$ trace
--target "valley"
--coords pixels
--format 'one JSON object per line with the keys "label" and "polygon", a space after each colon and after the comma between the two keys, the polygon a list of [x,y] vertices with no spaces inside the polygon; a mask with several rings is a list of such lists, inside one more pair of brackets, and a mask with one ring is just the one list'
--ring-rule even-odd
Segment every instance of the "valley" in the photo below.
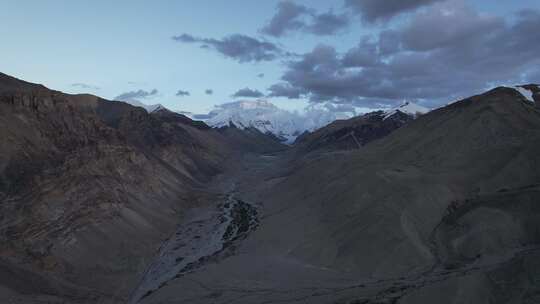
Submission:
{"label": "valley", "polygon": [[[482,208],[512,208],[515,212],[531,210],[540,194],[540,186],[533,185],[522,189],[508,189],[492,197],[479,198],[477,203],[453,208],[440,218],[431,234],[429,246],[433,256],[432,263],[423,268],[405,274],[380,277],[364,277],[348,270],[339,270],[312,264],[295,257],[289,248],[298,246],[299,239],[282,235],[290,232],[284,228],[278,231],[281,236],[270,237],[256,231],[241,243],[237,243],[238,251],[233,254],[207,259],[200,267],[187,273],[180,271],[176,277],[145,298],[141,299],[140,303],[340,303],[348,304],[367,303],[412,303],[438,301],[442,294],[447,293],[449,301],[455,301],[454,289],[480,302],[484,299],[482,294],[476,294],[475,288],[486,287],[477,285],[480,278],[494,276],[507,281],[514,275],[525,277],[536,274],[539,266],[535,261],[540,255],[540,247],[536,241],[522,242],[511,248],[484,255],[476,253],[468,258],[461,256],[450,257],[449,240],[443,239],[441,235],[455,234],[456,225]],[[272,156],[262,155],[249,157],[239,175],[234,176],[244,190],[239,189],[236,195],[250,197],[255,201],[265,201],[258,193],[265,193],[286,176],[289,152],[283,152]],[[283,215],[293,212],[294,207],[263,205],[258,206],[261,230],[267,225],[275,227],[283,225]],[[522,286],[523,282],[502,281],[510,288],[531,288],[525,296],[533,303],[537,300],[537,285]],[[511,205],[516,196],[525,196],[523,205]],[[294,221],[302,221],[302,215],[297,215]],[[521,269],[522,264],[527,264],[530,268]]]}
{"label": "valley", "polygon": [[540,304],[540,20],[540,1],[393,0],[137,1],[52,1],[0,0],[1,37],[0,104],[0,304]]}
{"label": "valley", "polygon": [[354,303],[535,303],[539,301],[540,249],[540,112],[534,102],[513,88],[500,87],[413,118],[402,112],[388,114],[377,112],[330,124],[288,146],[256,129],[230,126],[215,129],[163,108],[150,113],[124,103],[102,100],[97,97],[65,94],[3,75],[0,79],[0,122],[4,138],[0,162],[1,236],[4,246],[0,252],[0,300],[9,303],[143,303]]}

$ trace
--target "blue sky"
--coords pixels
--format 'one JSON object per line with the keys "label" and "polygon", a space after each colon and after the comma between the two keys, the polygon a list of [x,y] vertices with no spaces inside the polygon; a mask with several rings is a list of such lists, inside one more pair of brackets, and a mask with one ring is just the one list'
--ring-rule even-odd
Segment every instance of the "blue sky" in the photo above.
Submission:
{"label": "blue sky", "polygon": [[[69,1],[52,0],[48,1],[0,1],[0,16],[3,25],[0,29],[1,46],[0,51],[0,71],[33,82],[42,83],[51,88],[70,93],[91,93],[110,99],[129,91],[157,89],[159,93],[142,101],[148,103],[161,103],[174,110],[184,110],[199,113],[208,112],[213,105],[233,101],[231,95],[240,89],[248,87],[265,93],[271,85],[281,82],[280,78],[291,68],[280,60],[241,63],[210,49],[203,49],[197,44],[175,42],[171,37],[185,33],[198,37],[220,39],[232,34],[241,34],[272,43],[287,51],[302,55],[310,52],[318,45],[329,45],[341,54],[356,46],[364,35],[376,35],[388,28],[398,29],[409,20],[409,15],[399,15],[384,22],[369,24],[354,16],[342,1],[293,1],[321,13],[332,9],[336,13],[352,14],[350,24],[337,34],[322,36],[297,31],[278,38],[261,34],[260,29],[276,14],[276,6],[280,1]],[[525,9],[540,9],[538,1],[529,0],[509,1],[477,1],[468,3],[479,13],[501,17],[511,24],[515,12]],[[299,86],[306,93],[299,98],[275,97],[271,100],[284,108],[300,109],[310,102],[320,102],[321,95],[318,89],[292,79],[292,86]],[[383,99],[391,95],[363,94],[356,89],[346,96],[337,96],[322,94],[322,98],[332,98],[332,102],[362,104],[366,98]],[[427,92],[426,97],[411,95],[424,101],[441,97]],[[174,96],[178,90],[189,91],[189,96]],[[204,94],[207,89],[214,90],[212,95]],[[77,83],[86,84],[86,88],[72,85]],[[354,94],[362,95],[359,102]],[[408,14],[420,13],[416,11],[407,11]]]}

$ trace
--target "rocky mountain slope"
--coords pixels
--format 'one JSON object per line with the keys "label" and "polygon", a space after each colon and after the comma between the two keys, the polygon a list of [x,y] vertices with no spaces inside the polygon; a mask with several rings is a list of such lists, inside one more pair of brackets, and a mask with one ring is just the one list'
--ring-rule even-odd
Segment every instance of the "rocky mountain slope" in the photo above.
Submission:
{"label": "rocky mountain slope", "polygon": [[368,143],[372,141],[386,136],[392,132],[415,119],[416,115],[405,113],[398,110],[388,112],[382,111],[378,111],[366,114],[346,120],[338,120],[331,123],[330,124],[311,133],[307,132],[298,137],[295,143],[301,155],[315,150],[324,150],[328,151],[335,150],[344,150],[359,149]]}
{"label": "rocky mountain slope", "polygon": [[283,141],[292,141],[302,131],[302,127],[297,115],[278,108],[270,102],[260,100],[256,101],[242,101],[229,103],[219,106],[214,110],[209,113],[210,118],[204,121],[214,128],[235,127],[242,130],[252,128],[256,129],[265,134],[271,134],[279,138]]}
{"label": "rocky mountain slope", "polygon": [[[0,238],[3,245],[0,252],[0,302],[20,303],[45,302],[88,302],[125,303],[130,293],[163,239],[173,232],[183,213],[192,207],[206,205],[218,194],[207,191],[204,184],[225,168],[224,162],[233,159],[239,153],[234,137],[226,137],[202,123],[193,121],[182,115],[162,110],[149,114],[143,109],[119,102],[112,102],[89,95],[68,95],[0,74],[0,189]],[[242,142],[243,153],[255,147],[259,150],[280,148],[280,143],[268,140],[251,144],[248,139]]]}
{"label": "rocky mountain slope", "polygon": [[372,141],[386,136],[392,132],[420,116],[429,112],[429,109],[410,102],[405,102],[399,106],[383,111],[383,110],[372,112],[348,119],[344,120],[337,120],[323,127],[312,132],[305,132],[296,139],[295,143],[299,154],[302,155],[317,150],[323,150],[328,151],[358,149]]}
{"label": "rocky mountain slope", "polygon": [[262,156],[255,162],[266,166],[264,171],[257,169],[242,173],[236,196],[260,204],[258,228],[245,239],[234,255],[206,263],[195,271],[178,276],[145,298],[140,303],[188,302],[193,303],[500,303],[535,303],[539,301],[540,243],[540,210],[537,203],[540,196],[540,111],[523,95],[512,88],[498,88],[483,94],[463,100],[421,116],[381,139],[370,143],[358,150],[312,154],[302,160]]}
{"label": "rocky mountain slope", "polygon": [[525,85],[522,85],[513,87],[517,90],[528,100],[533,103],[539,104],[540,102],[540,88],[538,85],[534,84],[529,84]]}
{"label": "rocky mountain slope", "polygon": [[540,268],[540,113],[534,102],[539,86],[531,85],[515,88],[498,88],[413,118],[405,109],[389,113],[379,112],[332,124],[302,138],[292,150],[254,128],[225,127],[216,129],[163,108],[149,113],[141,108],[88,95],[68,95],[0,74],[0,242],[0,302],[16,303],[396,303],[538,303]]}

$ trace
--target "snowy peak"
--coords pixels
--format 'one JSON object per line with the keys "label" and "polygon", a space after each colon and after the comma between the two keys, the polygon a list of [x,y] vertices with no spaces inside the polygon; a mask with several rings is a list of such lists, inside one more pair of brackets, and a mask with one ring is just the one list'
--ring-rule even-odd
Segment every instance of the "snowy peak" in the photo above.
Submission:
{"label": "snowy peak", "polygon": [[531,84],[527,85],[522,85],[511,87],[516,90],[522,95],[529,101],[534,103],[536,102],[540,102],[540,89],[539,85],[534,84]]}
{"label": "snowy peak", "polygon": [[415,118],[420,115],[428,113],[430,109],[411,102],[406,101],[406,102],[395,108],[385,111],[385,116],[384,120],[392,116],[398,112],[413,116]]}
{"label": "snowy peak", "polygon": [[148,113],[153,113],[162,111],[167,112],[172,112],[172,111],[165,107],[160,104],[156,104],[156,105],[149,106],[149,109],[146,110],[150,112]]}
{"label": "snowy peak", "polygon": [[160,110],[161,109],[166,109],[163,105],[159,104],[155,104],[149,105],[143,103],[137,100],[127,100],[125,101],[121,101],[136,107],[140,107],[144,109],[149,113]]}
{"label": "snowy peak", "polygon": [[323,104],[306,108],[306,112],[301,114],[281,109],[266,100],[257,100],[255,101],[240,101],[228,103],[216,106],[209,114],[205,122],[209,125],[216,128],[234,126],[241,129],[250,128],[255,128],[264,133],[273,135],[287,143],[292,143],[301,134],[307,131],[313,131],[322,127],[338,119],[350,118],[356,115],[348,109],[343,110],[334,108],[328,108],[328,105]]}
{"label": "snowy peak", "polygon": [[240,129],[255,128],[266,134],[270,133],[287,142],[293,141],[296,136],[300,133],[302,128],[299,124],[299,120],[296,114],[279,108],[267,101],[261,100],[255,101],[241,101],[223,104],[215,107],[209,114],[210,118],[206,120],[206,123],[213,127],[218,128],[233,126]]}

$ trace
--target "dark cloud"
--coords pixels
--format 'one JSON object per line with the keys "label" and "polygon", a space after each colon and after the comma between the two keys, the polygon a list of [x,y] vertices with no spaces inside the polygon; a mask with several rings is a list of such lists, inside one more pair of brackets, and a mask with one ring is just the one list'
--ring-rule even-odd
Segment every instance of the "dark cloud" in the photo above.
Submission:
{"label": "dark cloud", "polygon": [[374,41],[371,41],[369,37],[365,37],[359,44],[358,46],[351,49],[343,56],[342,62],[345,67],[362,67],[373,66],[377,64],[379,60],[379,56],[378,52],[377,45]]}
{"label": "dark cloud", "polygon": [[251,89],[249,88],[239,89],[236,93],[235,92],[232,96],[232,97],[237,98],[241,97],[254,98],[259,98],[265,96],[260,91]]}
{"label": "dark cloud", "polygon": [[410,24],[400,30],[401,37],[401,41],[406,49],[416,51],[427,51],[435,49],[463,45],[470,45],[479,40],[483,40],[485,36],[505,27],[505,23],[504,18],[479,14],[460,0],[439,5],[433,9],[417,14]]}
{"label": "dark cloud", "polygon": [[276,37],[281,37],[288,31],[294,30],[298,30],[304,27],[305,25],[304,21],[301,19],[304,15],[309,13],[309,9],[303,5],[299,5],[293,2],[289,1],[280,1],[277,6],[277,12],[273,17],[268,24],[261,29],[261,32],[268,35]]}
{"label": "dark cloud", "polygon": [[336,14],[331,10],[325,13],[320,14],[316,11],[303,5],[297,4],[291,1],[280,1],[277,6],[277,11],[268,24],[261,29],[261,33],[275,37],[281,37],[287,34],[288,32],[299,31],[310,33],[317,35],[331,35],[335,34],[349,25],[350,21],[347,14]]}
{"label": "dark cloud", "polygon": [[396,31],[390,30],[384,30],[379,34],[378,45],[378,50],[380,55],[383,56],[391,55],[398,52],[400,49],[400,44],[401,44],[399,35]]}
{"label": "dark cloud", "polygon": [[285,97],[291,99],[298,99],[303,96],[306,92],[302,89],[298,87],[295,87],[288,83],[279,83],[281,84],[276,84],[272,85],[269,89],[270,93],[267,97]]}
{"label": "dark cloud", "polygon": [[329,11],[321,14],[316,14],[312,16],[312,21],[306,27],[306,32],[321,36],[326,35],[333,35],[337,33],[341,30],[349,26],[350,22],[349,18],[347,14],[334,14],[333,11]]}
{"label": "dark cloud", "polygon": [[70,85],[73,87],[75,87],[88,90],[97,90],[101,89],[97,86],[92,85],[83,83],[74,83]]}
{"label": "dark cloud", "polygon": [[205,92],[206,95],[211,95],[215,92],[211,89],[206,89]]}
{"label": "dark cloud", "polygon": [[126,101],[130,101],[140,99],[145,99],[149,98],[154,97],[159,93],[157,89],[154,89],[150,91],[147,91],[140,89],[139,90],[126,92],[119,95],[114,98],[115,100]]}
{"label": "dark cloud", "polygon": [[286,54],[275,44],[248,36],[239,34],[230,35],[220,40],[211,38],[200,38],[187,34],[183,34],[178,36],[174,36],[172,39],[178,42],[185,43],[194,43],[199,44],[204,48],[213,49],[227,57],[242,62],[248,62],[271,61],[281,56]]}
{"label": "dark cloud", "polygon": [[359,106],[393,104],[402,99],[417,100],[432,104],[441,103],[476,93],[497,85],[533,82],[540,76],[540,10],[525,10],[512,17],[512,21],[479,13],[461,1],[450,1],[431,6],[411,16],[411,20],[397,29],[384,31],[374,37],[364,37],[357,46],[342,54],[330,46],[320,45],[296,60],[289,61],[281,82],[269,88],[270,96],[281,96],[289,98],[307,97],[313,102],[353,103]]}
{"label": "dark cloud", "polygon": [[382,20],[387,20],[402,13],[412,11],[420,7],[439,2],[444,0],[367,0],[345,0],[345,5],[361,16],[363,20],[370,23]]}
{"label": "dark cloud", "polygon": [[182,90],[178,90],[176,94],[176,96],[180,97],[189,96],[190,96],[190,92]]}

